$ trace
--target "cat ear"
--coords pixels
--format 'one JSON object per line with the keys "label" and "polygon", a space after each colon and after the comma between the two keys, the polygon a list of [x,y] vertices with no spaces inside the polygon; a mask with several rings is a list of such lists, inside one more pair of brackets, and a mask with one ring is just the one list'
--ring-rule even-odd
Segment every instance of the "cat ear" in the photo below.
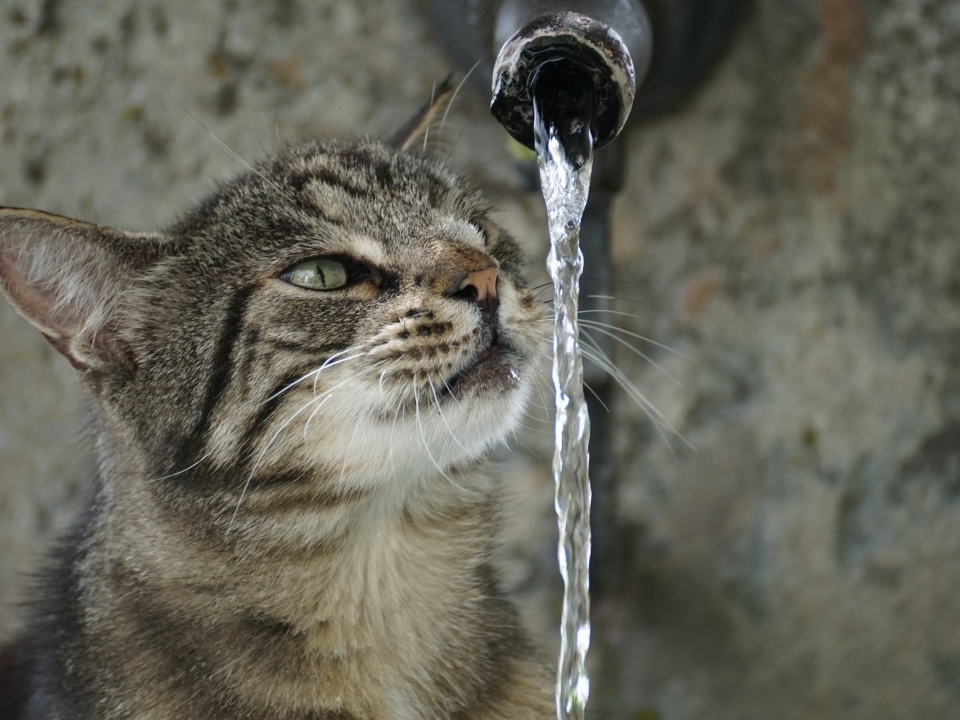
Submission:
{"label": "cat ear", "polygon": [[113,365],[131,370],[134,358],[117,332],[120,299],[135,272],[160,255],[160,236],[124,234],[111,229],[33,210],[0,208],[0,290],[23,316],[41,331],[47,340],[77,368],[83,370]]}
{"label": "cat ear", "polygon": [[430,101],[426,104],[396,133],[385,144],[401,152],[414,151],[425,148],[430,135],[439,129],[455,93],[450,75],[434,89]]}

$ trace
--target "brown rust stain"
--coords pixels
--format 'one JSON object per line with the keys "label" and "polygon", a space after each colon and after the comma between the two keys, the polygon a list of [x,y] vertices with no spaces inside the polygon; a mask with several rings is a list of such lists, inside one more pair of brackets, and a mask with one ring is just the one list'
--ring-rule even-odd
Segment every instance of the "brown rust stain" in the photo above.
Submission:
{"label": "brown rust stain", "polygon": [[303,92],[306,88],[306,82],[304,78],[303,68],[298,58],[294,57],[287,57],[270,62],[267,67],[268,71],[272,74],[279,85],[298,94]]}
{"label": "brown rust stain", "polygon": [[852,143],[853,135],[851,108],[853,98],[851,75],[863,53],[867,42],[866,21],[861,0],[822,0],[820,18],[823,35],[823,43],[820,58],[804,80],[809,96],[809,107],[800,118],[793,136],[781,154],[781,168],[786,178],[794,184],[816,191],[828,193],[835,189],[838,171]]}
{"label": "brown rust stain", "polygon": [[708,268],[696,274],[687,281],[683,289],[681,299],[681,311],[683,318],[689,322],[699,322],[704,320],[708,314],[713,302],[723,290],[723,276],[715,269]]}

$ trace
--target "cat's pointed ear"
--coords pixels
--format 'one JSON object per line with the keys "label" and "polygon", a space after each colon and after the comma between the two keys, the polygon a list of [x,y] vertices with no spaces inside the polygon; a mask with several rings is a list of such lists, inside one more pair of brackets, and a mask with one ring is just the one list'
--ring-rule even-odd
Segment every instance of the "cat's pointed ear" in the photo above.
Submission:
{"label": "cat's pointed ear", "polygon": [[160,236],[128,235],[111,229],[33,210],[0,208],[0,290],[26,319],[39,329],[51,344],[81,370],[111,366],[130,369],[134,359],[118,333],[119,315],[123,293],[138,270],[160,255]]}
{"label": "cat's pointed ear", "polygon": [[455,94],[451,74],[433,90],[431,99],[396,133],[387,141],[387,145],[402,152],[425,149],[432,132],[436,136]]}

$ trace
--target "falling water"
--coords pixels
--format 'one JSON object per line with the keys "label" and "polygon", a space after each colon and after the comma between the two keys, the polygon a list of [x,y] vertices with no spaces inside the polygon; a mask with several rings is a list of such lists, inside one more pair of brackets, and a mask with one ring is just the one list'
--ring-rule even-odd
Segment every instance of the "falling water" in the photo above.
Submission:
{"label": "falling water", "polygon": [[589,678],[584,664],[590,641],[589,600],[589,570],[591,535],[589,523],[591,494],[588,472],[589,417],[582,386],[582,363],[578,338],[578,299],[583,260],[579,247],[579,229],[588,194],[593,154],[592,139],[589,128],[593,104],[592,85],[578,69],[563,61],[546,64],[533,80],[535,133],[542,192],[546,203],[551,248],[547,266],[555,288],[555,319],[553,375],[556,402],[555,449],[553,469],[556,486],[555,504],[559,527],[558,561],[565,585],[561,625],[561,644],[556,694],[558,720],[582,720],[589,694]]}

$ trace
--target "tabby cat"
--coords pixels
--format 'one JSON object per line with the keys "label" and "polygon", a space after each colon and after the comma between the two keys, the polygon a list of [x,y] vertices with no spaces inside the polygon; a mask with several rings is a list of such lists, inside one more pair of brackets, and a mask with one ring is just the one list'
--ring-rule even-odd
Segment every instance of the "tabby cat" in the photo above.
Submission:
{"label": "tabby cat", "polygon": [[130,234],[32,210],[0,209],[0,284],[8,300],[77,368],[95,409],[98,476],[85,510],[39,587],[30,632],[6,657],[0,716],[6,720],[288,720],[543,720],[552,715],[550,674],[532,649],[490,563],[498,521],[498,488],[484,461],[518,422],[547,332],[542,306],[525,286],[518,247],[491,219],[484,200],[441,164],[416,152],[431,109],[390,145],[321,143],[288,150],[224,185],[165,233]]}

